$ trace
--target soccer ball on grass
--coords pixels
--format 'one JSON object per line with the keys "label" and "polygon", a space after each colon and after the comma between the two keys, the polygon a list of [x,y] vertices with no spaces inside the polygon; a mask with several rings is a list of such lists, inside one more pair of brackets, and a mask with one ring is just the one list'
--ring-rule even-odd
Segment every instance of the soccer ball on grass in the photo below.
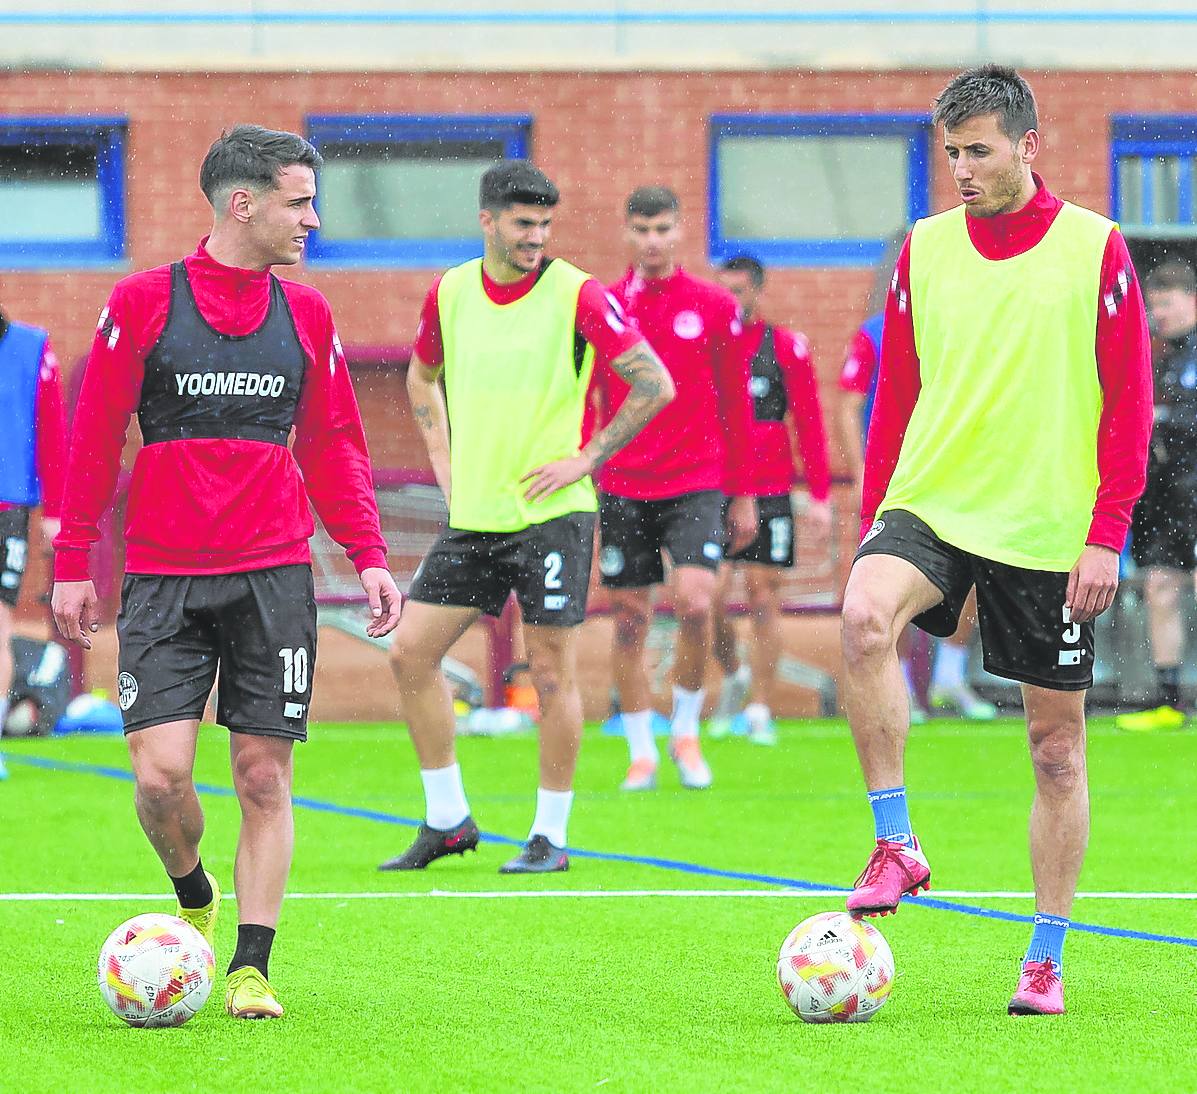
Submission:
{"label": "soccer ball on grass", "polygon": [[211,991],[214,977],[214,955],[205,938],[191,925],[176,917],[164,914],[142,914],[123,923],[110,934],[99,953],[98,980],[101,994],[112,1011],[129,1025],[137,1027],[170,1027],[182,1025],[204,1005]]}
{"label": "soccer ball on grass", "polygon": [[782,945],[777,964],[778,982],[787,1004],[803,1021],[815,1023],[867,1021],[885,1004],[891,989],[895,970],[893,956],[884,938],[876,928],[843,912],[825,912],[810,917],[794,928]]}

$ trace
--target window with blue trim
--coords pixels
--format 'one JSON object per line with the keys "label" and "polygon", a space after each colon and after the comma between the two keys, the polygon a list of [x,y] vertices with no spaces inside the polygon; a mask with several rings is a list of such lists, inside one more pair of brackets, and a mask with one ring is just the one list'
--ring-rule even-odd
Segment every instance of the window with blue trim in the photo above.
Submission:
{"label": "window with blue trim", "polygon": [[880,260],[889,239],[929,211],[930,116],[923,115],[713,115],[709,159],[709,252],[716,262],[744,252],[776,265],[869,265]]}
{"label": "window with blue trim", "polygon": [[125,150],[126,122],[124,118],[76,117],[0,117],[0,266],[9,268],[54,267],[109,264],[125,257]]}
{"label": "window with blue trim", "polygon": [[308,260],[315,263],[422,267],[454,264],[482,254],[482,245],[478,225],[478,183],[483,172],[496,160],[526,157],[531,118],[527,116],[367,116],[321,116],[308,118],[308,136],[325,160],[318,177],[317,207],[322,224],[309,241]]}
{"label": "window with blue trim", "polygon": [[1194,164],[1197,159],[1197,117],[1173,115],[1138,115],[1111,118],[1112,137],[1111,210],[1126,235],[1134,236],[1160,236],[1197,235]]}

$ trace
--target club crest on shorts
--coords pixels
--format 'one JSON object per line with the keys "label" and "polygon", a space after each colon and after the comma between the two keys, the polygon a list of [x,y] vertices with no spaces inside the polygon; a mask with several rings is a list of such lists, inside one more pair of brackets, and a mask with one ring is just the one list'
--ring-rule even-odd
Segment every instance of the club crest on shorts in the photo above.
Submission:
{"label": "club crest on shorts", "polygon": [[708,559],[712,561],[717,561],[721,559],[723,555],[722,545],[708,540],[703,546],[703,555]]}
{"label": "club crest on shorts", "polygon": [[686,340],[694,340],[701,336],[704,328],[701,316],[696,312],[687,310],[678,313],[675,317],[673,323],[673,331],[677,337]]}
{"label": "club crest on shorts", "polygon": [[861,546],[873,539],[884,530],[885,526],[884,520],[876,520],[872,525],[861,541]]}
{"label": "club crest on shorts", "polygon": [[609,546],[601,549],[599,559],[600,572],[603,576],[612,577],[621,573],[625,565],[625,558],[621,548]]}
{"label": "club crest on shorts", "polygon": [[126,712],[135,702],[139,693],[139,686],[135,677],[127,672],[120,672],[117,682],[118,690],[118,702],[121,710]]}

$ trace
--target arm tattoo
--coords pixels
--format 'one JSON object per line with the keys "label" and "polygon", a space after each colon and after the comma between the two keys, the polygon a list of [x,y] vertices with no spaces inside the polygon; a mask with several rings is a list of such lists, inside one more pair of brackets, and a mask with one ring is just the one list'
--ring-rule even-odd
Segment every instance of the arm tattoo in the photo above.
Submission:
{"label": "arm tattoo", "polygon": [[612,421],[592,439],[587,448],[595,470],[612,455],[631,441],[662,407],[672,400],[674,393],[672,381],[666,369],[647,343],[642,341],[614,360],[611,367],[632,388]]}
{"label": "arm tattoo", "polygon": [[418,423],[423,430],[428,431],[432,429],[434,424],[431,409],[426,405],[421,404],[413,406],[413,413]]}

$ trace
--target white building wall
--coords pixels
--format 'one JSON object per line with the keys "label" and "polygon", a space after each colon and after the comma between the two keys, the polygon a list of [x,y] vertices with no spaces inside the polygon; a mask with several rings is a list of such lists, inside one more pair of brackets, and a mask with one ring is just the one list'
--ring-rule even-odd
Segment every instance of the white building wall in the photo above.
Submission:
{"label": "white building wall", "polygon": [[0,0],[0,68],[224,69],[449,70],[821,68],[827,69],[956,68],[983,60],[998,60],[1030,68],[1197,70],[1197,5],[1191,0],[1081,0],[1061,4],[1025,0],[924,0],[896,5],[885,0],[809,1],[779,0],[451,0],[62,0],[51,7],[37,0]]}

